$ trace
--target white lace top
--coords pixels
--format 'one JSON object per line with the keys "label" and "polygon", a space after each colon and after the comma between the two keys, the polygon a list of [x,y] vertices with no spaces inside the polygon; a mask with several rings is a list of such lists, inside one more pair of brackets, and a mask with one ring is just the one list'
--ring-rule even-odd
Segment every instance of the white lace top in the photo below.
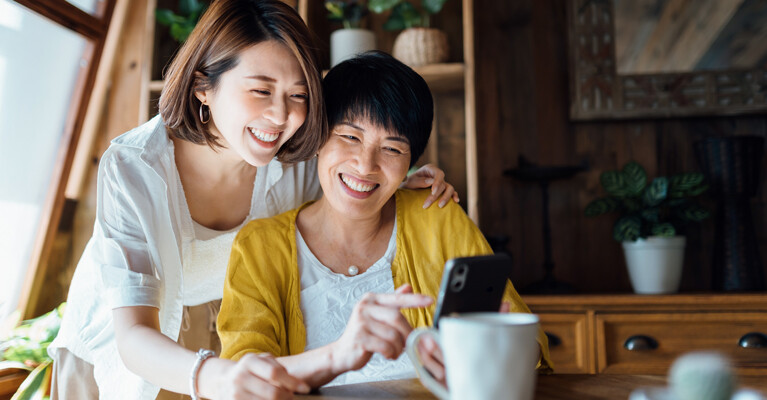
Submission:
{"label": "white lace top", "polygon": [[[355,276],[348,276],[334,273],[320,262],[310,250],[298,230],[296,230],[298,266],[301,279],[301,296],[300,305],[306,329],[306,351],[311,350],[328,344],[338,339],[344,331],[352,311],[363,295],[368,292],[383,293],[391,293],[395,290],[391,272],[391,265],[396,249],[396,221],[385,255],[364,272]],[[379,354],[375,354],[364,368],[345,373],[330,382],[327,386],[396,379],[412,378],[416,375],[407,356],[404,352],[397,360],[388,360]]]}
{"label": "white lace top", "polygon": [[[237,233],[244,223],[227,231],[220,231],[208,228],[193,220],[195,238],[183,250],[183,305],[188,306],[195,306],[219,299],[223,290],[227,266],[233,241]],[[251,220],[249,216],[245,221]]]}

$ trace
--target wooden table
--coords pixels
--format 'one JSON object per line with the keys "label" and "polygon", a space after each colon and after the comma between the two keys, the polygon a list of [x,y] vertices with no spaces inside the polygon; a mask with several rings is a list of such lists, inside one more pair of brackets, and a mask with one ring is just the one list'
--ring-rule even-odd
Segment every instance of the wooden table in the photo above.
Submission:
{"label": "wooden table", "polygon": [[[628,399],[629,395],[634,389],[645,386],[666,386],[666,376],[634,375],[615,375],[611,374],[591,375],[562,375],[538,376],[535,400],[603,400]],[[339,386],[320,389],[318,393],[296,397],[307,400],[395,399],[433,400],[437,398],[423,387],[417,379],[412,379]],[[739,378],[741,386],[760,389],[763,393],[767,393],[767,377],[759,376],[747,376]]]}

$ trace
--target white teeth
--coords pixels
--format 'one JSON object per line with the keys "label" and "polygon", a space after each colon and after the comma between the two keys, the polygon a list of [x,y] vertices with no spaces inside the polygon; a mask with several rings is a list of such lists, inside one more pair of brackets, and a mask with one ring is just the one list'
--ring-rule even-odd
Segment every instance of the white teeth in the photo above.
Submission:
{"label": "white teeth", "polygon": [[368,192],[373,190],[377,185],[368,185],[359,183],[348,178],[345,175],[341,174],[341,178],[346,185],[353,190],[359,192]]}
{"label": "white teeth", "polygon": [[250,132],[257,138],[262,141],[267,142],[272,142],[278,139],[279,135],[279,133],[270,133],[259,130],[261,129],[253,128],[249,128]]}

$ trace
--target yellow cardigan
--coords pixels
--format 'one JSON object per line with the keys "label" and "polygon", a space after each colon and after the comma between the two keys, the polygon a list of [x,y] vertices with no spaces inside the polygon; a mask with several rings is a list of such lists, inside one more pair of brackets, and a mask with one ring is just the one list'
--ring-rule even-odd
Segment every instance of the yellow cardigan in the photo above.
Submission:
{"label": "yellow cardigan", "polygon": [[[222,357],[236,360],[250,352],[267,352],[277,356],[301,354],[305,350],[306,333],[300,306],[300,278],[297,263],[295,222],[298,212],[308,204],[271,218],[251,221],[238,234],[234,241],[227,272],[221,309],[217,321],[217,328],[222,344]],[[493,253],[483,235],[458,205],[451,201],[442,209],[433,206],[425,210],[421,206],[430,192],[401,189],[395,193],[397,226],[396,239],[396,251],[391,267],[394,288],[409,282],[415,292],[437,298],[445,261],[452,258]],[[412,327],[431,327],[434,309],[434,304],[428,308],[401,310]],[[511,312],[530,312],[509,281],[503,300],[511,303]],[[551,368],[547,338],[540,328],[537,339],[540,345],[542,357],[538,364],[539,369],[549,372]]]}

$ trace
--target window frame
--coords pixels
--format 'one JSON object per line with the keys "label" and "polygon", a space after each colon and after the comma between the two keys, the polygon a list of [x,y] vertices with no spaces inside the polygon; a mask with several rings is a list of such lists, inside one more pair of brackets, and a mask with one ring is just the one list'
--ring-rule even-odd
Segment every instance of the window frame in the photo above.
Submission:
{"label": "window frame", "polygon": [[60,145],[51,176],[51,181],[40,216],[40,222],[37,228],[33,246],[19,300],[18,307],[24,318],[34,318],[45,276],[47,276],[49,261],[65,202],[65,191],[94,85],[98,68],[104,48],[111,19],[117,0],[100,0],[96,15],[92,15],[63,0],[12,0],[16,3],[61,26],[82,36],[88,41],[81,59],[88,65],[81,69],[77,76],[61,138]]}

